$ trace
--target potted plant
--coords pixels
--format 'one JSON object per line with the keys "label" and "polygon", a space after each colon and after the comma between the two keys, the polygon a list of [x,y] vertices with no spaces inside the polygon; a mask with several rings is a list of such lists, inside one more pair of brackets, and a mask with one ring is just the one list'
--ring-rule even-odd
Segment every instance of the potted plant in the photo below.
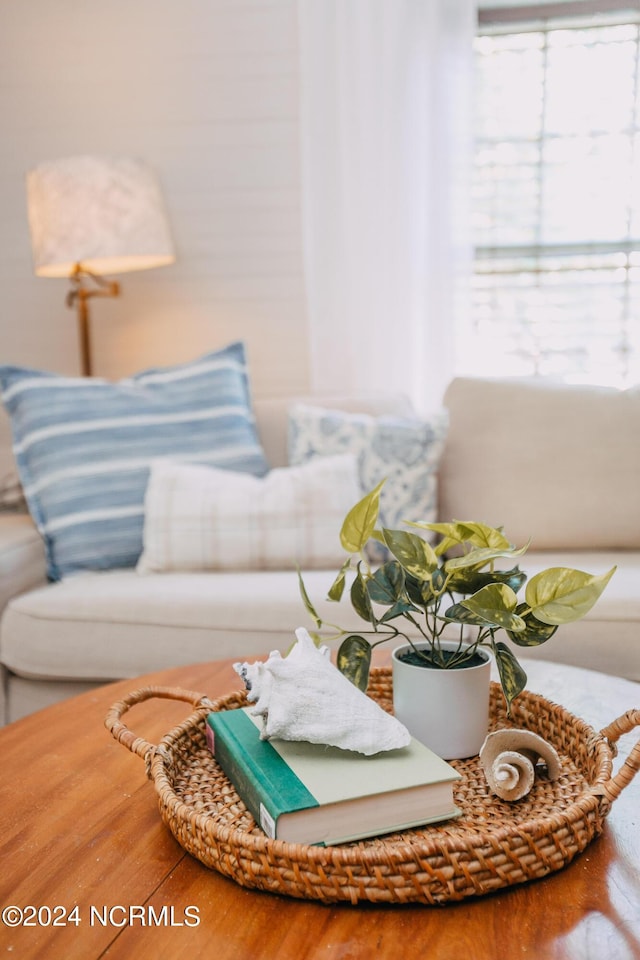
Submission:
{"label": "potted plant", "polygon": [[[537,646],[549,640],[561,625],[581,618],[595,604],[616,568],[600,576],[565,567],[548,568],[529,579],[516,563],[507,570],[497,568],[496,560],[514,561],[525,553],[529,544],[516,548],[501,530],[475,521],[439,523],[407,522],[407,526],[434,533],[441,538],[433,547],[423,536],[410,530],[377,529],[381,482],[347,513],[339,537],[347,556],[330,589],[328,598],[339,603],[344,594],[350,569],[355,572],[349,590],[351,606],[367,626],[356,634],[322,621],[309,598],[302,576],[298,575],[303,603],[316,624],[315,640],[341,639],[336,666],[363,691],[367,686],[373,647],[391,639],[404,641],[392,656],[394,709],[412,733],[448,759],[477,753],[487,731],[490,661],[493,655],[508,709],[526,684],[526,674],[511,646],[495,637],[501,630],[515,647]],[[366,546],[372,538],[384,545],[388,559],[375,568],[367,560]],[[451,686],[462,678],[480,690],[480,706],[472,711],[470,692],[457,693]],[[458,746],[444,746],[440,733],[453,733],[456,727],[465,743]],[[417,685],[429,680],[434,684],[430,692],[420,696]],[[435,718],[425,719],[429,706],[435,706]],[[516,594],[525,586],[523,599]],[[408,693],[403,685],[409,676]]]}

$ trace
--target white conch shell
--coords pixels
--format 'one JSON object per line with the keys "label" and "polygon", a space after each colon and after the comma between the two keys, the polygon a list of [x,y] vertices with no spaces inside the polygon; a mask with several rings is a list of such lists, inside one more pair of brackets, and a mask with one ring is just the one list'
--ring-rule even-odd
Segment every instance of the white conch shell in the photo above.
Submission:
{"label": "white conch shell", "polygon": [[559,776],[561,767],[559,757],[554,747],[540,736],[531,731],[519,729],[504,729],[488,734],[480,751],[480,761],[490,788],[501,799],[512,801],[519,799],[529,793],[534,782],[536,762],[541,759],[546,763],[549,779],[553,780]]}
{"label": "white conch shell", "polygon": [[306,628],[298,628],[295,632],[298,641],[284,659],[278,651],[272,651],[266,662],[234,663],[234,669],[243,678],[248,691],[248,700],[256,704],[251,714],[262,717],[262,739],[302,740],[334,746],[368,755],[407,746],[412,739],[406,727],[351,683],[330,661],[328,647],[316,647]]}

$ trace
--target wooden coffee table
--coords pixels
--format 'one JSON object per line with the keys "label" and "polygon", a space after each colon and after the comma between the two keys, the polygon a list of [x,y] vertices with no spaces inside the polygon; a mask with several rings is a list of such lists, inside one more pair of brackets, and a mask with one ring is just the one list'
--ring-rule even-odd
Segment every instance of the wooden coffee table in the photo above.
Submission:
{"label": "wooden coffee table", "polygon": [[[547,878],[484,897],[439,907],[326,905],[243,889],[188,856],[161,822],[153,786],[145,777],[144,763],[113,740],[102,724],[110,705],[132,690],[151,684],[185,687],[217,698],[240,686],[229,660],[173,669],[107,686],[54,706],[0,730],[0,907],[4,909],[0,932],[0,956],[73,960],[98,958],[252,960],[354,960],[358,958],[504,960],[523,957],[546,960],[626,960],[640,957],[640,775],[616,799],[601,836],[565,869]],[[564,705],[599,730],[630,708],[640,707],[640,685],[602,675],[535,660],[528,667],[530,689]],[[137,706],[127,717],[128,726],[153,743],[191,711],[185,703],[154,701]],[[639,738],[636,732],[619,742],[622,757]]]}

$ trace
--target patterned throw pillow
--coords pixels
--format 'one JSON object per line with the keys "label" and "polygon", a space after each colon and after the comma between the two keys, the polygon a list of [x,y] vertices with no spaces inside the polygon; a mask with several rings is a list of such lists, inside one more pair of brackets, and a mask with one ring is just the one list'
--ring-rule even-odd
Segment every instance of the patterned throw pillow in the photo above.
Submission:
{"label": "patterned throw pillow", "polygon": [[166,456],[185,461],[209,463],[227,469],[262,475],[269,469],[256,433],[250,397],[243,343],[236,343],[181,366],[148,370],[114,383],[98,378],[71,378],[29,369],[7,366],[0,367],[1,396],[10,417],[17,465],[30,512],[45,541],[49,578],[56,580],[80,570],[135,566],[142,549],[144,498],[152,459]]}
{"label": "patterned throw pillow", "polygon": [[296,565],[310,569],[334,569],[344,560],[339,534],[344,515],[358,498],[358,484],[355,459],[351,456],[325,457],[301,466],[274,469],[263,478],[202,466],[180,464],[164,460],[153,463],[145,500],[144,547],[137,569],[142,573],[177,571],[295,569]]}
{"label": "patterned throw pillow", "polygon": [[292,464],[299,464],[321,456],[350,453],[357,457],[361,497],[386,477],[380,500],[380,524],[388,528],[407,529],[403,524],[404,520],[433,522],[437,520],[437,473],[446,437],[448,422],[446,411],[440,411],[429,420],[355,414],[297,404],[289,410],[289,459]]}

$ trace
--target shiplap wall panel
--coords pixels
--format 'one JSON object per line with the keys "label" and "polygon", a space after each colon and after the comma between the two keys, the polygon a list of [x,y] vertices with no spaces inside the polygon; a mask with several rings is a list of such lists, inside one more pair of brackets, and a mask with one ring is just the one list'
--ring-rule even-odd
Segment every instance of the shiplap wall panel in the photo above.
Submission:
{"label": "shiplap wall panel", "polygon": [[175,266],[121,277],[122,298],[92,302],[92,330],[95,373],[115,378],[149,365],[177,362],[241,337],[247,343],[255,396],[305,392],[308,388],[307,342],[300,226],[298,44],[295,0],[71,0],[30,0],[26,3],[0,3],[0,278],[3,306],[0,316],[0,360],[76,374],[79,365],[74,313],[64,306],[66,282],[35,278],[32,272],[24,190],[24,172],[41,161],[81,152],[141,156],[154,166],[163,184],[178,257]]}

